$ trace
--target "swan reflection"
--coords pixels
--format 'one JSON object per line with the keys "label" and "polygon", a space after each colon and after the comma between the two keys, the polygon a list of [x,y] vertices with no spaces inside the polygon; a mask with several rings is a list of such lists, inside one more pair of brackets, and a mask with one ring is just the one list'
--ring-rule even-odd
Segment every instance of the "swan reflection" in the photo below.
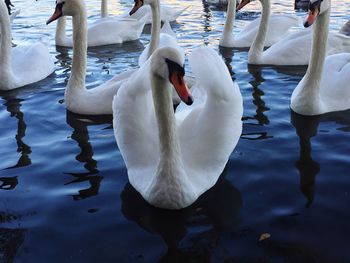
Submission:
{"label": "swan reflection", "polygon": [[[242,206],[242,200],[241,193],[225,178],[227,173],[227,167],[215,185],[198,199],[194,204],[187,208],[179,210],[167,210],[156,208],[148,204],[134,188],[128,183],[121,194],[122,204],[122,212],[127,219],[135,222],[143,229],[153,234],[159,235],[163,239],[167,246],[167,251],[158,262],[181,262],[181,259],[191,259],[195,262],[207,262],[211,256],[212,247],[217,245],[220,235],[223,230],[235,227],[241,223],[240,210]],[[186,238],[186,248],[179,248],[179,243]],[[190,236],[191,228],[196,230],[196,234],[191,233],[190,238],[185,236]]]}
{"label": "swan reflection", "polygon": [[256,131],[256,127],[262,127],[270,123],[268,117],[264,114],[271,109],[266,106],[265,102],[262,97],[266,94],[258,87],[266,80],[262,76],[262,67],[258,66],[248,65],[248,72],[253,76],[253,80],[249,81],[252,87],[252,91],[253,103],[256,107],[256,114],[253,116],[244,116],[243,121],[253,120],[258,122],[257,123],[251,122],[244,122],[244,126],[245,128],[242,134],[241,138],[249,140],[262,140],[272,138],[266,131]]}
{"label": "swan reflection", "polygon": [[98,194],[101,182],[103,177],[99,175],[99,171],[97,165],[97,161],[93,157],[93,149],[91,145],[88,131],[87,127],[90,125],[98,125],[102,123],[111,122],[110,117],[98,116],[100,117],[93,117],[90,122],[85,122],[86,116],[83,120],[81,116],[67,111],[66,114],[66,120],[67,124],[71,126],[73,130],[71,138],[77,142],[80,149],[80,153],[76,155],[76,160],[84,164],[84,168],[88,171],[86,172],[77,173],[75,172],[71,172],[65,173],[74,177],[75,178],[64,185],[80,183],[89,182],[90,187],[86,189],[79,190],[79,194],[74,195],[72,196],[74,200],[81,200]]}
{"label": "swan reflection", "polygon": [[300,190],[307,200],[306,207],[308,207],[313,203],[315,192],[315,178],[320,170],[320,166],[317,162],[312,159],[311,152],[311,144],[310,139],[317,135],[317,129],[320,122],[320,116],[303,116],[291,111],[291,122],[294,127],[299,138],[300,150],[299,160],[296,161],[295,165],[299,172],[300,176]]}

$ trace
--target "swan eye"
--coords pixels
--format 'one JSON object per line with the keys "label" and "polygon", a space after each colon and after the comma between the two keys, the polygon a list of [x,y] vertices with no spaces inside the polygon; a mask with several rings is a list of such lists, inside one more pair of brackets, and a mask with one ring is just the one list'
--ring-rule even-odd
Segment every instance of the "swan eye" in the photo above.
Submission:
{"label": "swan eye", "polygon": [[311,2],[310,0],[308,9],[311,11],[315,11],[317,8],[320,13],[321,2],[324,0],[318,0],[314,2]]}
{"label": "swan eye", "polygon": [[181,66],[177,63],[171,60],[166,58],[165,60],[167,64],[169,71],[169,77],[175,72],[176,72],[181,76],[183,77],[185,74],[184,66]]}

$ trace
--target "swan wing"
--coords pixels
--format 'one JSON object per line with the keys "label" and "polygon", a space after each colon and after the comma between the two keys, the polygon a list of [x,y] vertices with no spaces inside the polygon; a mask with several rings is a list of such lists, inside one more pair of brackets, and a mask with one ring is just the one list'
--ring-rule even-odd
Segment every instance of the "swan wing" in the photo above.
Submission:
{"label": "swan wing", "polygon": [[101,19],[90,25],[88,29],[88,47],[103,45],[114,44],[138,39],[140,36],[145,22],[143,19],[142,22],[132,19],[114,19],[108,18],[106,19]]}
{"label": "swan wing", "polygon": [[12,69],[16,79],[17,86],[22,86],[39,81],[45,78],[54,72],[55,67],[54,65],[54,61],[49,52],[48,48],[43,44],[39,42],[34,44],[27,44],[18,46],[12,49]]}
{"label": "swan wing", "polygon": [[138,191],[142,193],[152,181],[152,177],[156,172],[156,168],[159,161],[159,151],[158,147],[159,143],[157,126],[155,116],[150,84],[148,76],[141,67],[133,78],[124,83],[113,100],[113,124],[115,137],[121,154],[125,162],[128,172],[130,182]]}
{"label": "swan wing", "polygon": [[350,53],[340,53],[326,57],[324,65],[323,72],[320,84],[320,98],[323,104],[326,108],[327,112],[345,110],[350,108],[350,85],[349,87],[350,79]]}
{"label": "swan wing", "polygon": [[[176,118],[178,122],[178,129],[183,161],[188,175],[199,194],[210,188],[214,184],[226,165],[230,155],[237,143],[242,130],[242,123],[241,119],[243,112],[243,106],[242,97],[237,84],[233,82],[228,70],[221,57],[211,49],[206,47],[202,47],[193,51],[189,58],[190,65],[196,80],[196,84],[194,88],[194,95],[199,94],[199,102],[190,106],[184,117],[184,111],[180,109],[176,114]],[[198,98],[194,96],[194,102]]]}

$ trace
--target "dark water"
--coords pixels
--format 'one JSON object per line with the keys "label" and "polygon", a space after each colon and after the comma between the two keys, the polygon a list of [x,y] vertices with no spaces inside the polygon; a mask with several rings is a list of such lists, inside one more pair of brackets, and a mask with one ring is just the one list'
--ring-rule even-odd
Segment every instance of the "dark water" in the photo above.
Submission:
{"label": "dark water", "polygon": [[[168,4],[193,6],[173,25],[179,37],[179,41],[187,52],[199,45],[208,44],[223,55],[234,79],[239,83],[244,100],[244,127],[242,136],[216,186],[205,194],[192,206],[181,211],[167,211],[156,209],[147,204],[129,184],[124,164],[115,142],[110,116],[92,118],[66,112],[63,100],[64,89],[70,72],[72,51],[68,49],[56,49],[53,41],[54,25],[45,26],[45,20],[53,13],[54,1],[14,1],[15,5],[23,11],[13,26],[14,42],[34,41],[39,38],[47,42],[56,61],[56,73],[39,83],[6,93],[0,93],[0,197],[0,262],[350,262],[349,242],[350,234],[350,160],[350,111],[329,114],[317,117],[302,117],[292,113],[289,108],[290,96],[306,69],[247,67],[247,52],[228,49],[218,49],[218,38],[223,26],[223,12],[216,8],[204,5],[199,1],[173,1]],[[143,34],[141,40],[126,44],[91,49],[88,53],[87,83],[90,88],[110,79],[115,74],[136,66],[138,57],[150,34]],[[332,30],[338,30],[349,17],[350,4],[345,0],[333,1]],[[258,15],[259,5],[254,4],[251,13],[245,11],[236,24],[240,27]],[[274,12],[293,12],[293,3],[285,0],[273,4]],[[110,3],[115,15],[132,5],[132,1]],[[90,15],[98,16],[99,1],[88,1]],[[270,239],[258,242],[262,233],[270,233]]]}

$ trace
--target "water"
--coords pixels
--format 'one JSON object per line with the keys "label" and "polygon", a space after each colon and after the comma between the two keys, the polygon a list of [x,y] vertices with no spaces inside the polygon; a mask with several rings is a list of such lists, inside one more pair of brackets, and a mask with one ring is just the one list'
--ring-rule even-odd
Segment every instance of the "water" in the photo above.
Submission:
{"label": "water", "polygon": [[[329,114],[318,117],[302,117],[291,113],[289,106],[291,93],[304,74],[305,69],[247,67],[247,52],[228,49],[218,49],[218,39],[223,26],[223,11],[218,8],[204,5],[199,1],[169,1],[168,5],[191,6],[173,25],[181,44],[187,53],[197,46],[208,44],[223,55],[234,79],[238,82],[244,99],[244,124],[242,136],[216,186],[203,196],[190,208],[180,211],[164,211],[149,206],[128,183],[126,169],[114,139],[110,116],[94,118],[72,114],[65,110],[63,96],[71,65],[72,50],[68,49],[56,49],[54,45],[54,23],[46,27],[45,22],[54,10],[54,1],[13,1],[22,12],[13,26],[14,44],[41,39],[49,45],[52,55],[56,57],[56,72],[44,81],[16,90],[0,94],[0,197],[0,261],[9,262],[350,262],[349,242],[350,196],[349,161],[350,143],[350,111]],[[126,44],[90,49],[88,55],[87,84],[93,87],[109,79],[115,74],[136,66],[138,57],[144,45],[149,39],[149,33],[143,33],[140,41]],[[350,3],[345,0],[334,0],[330,29],[336,32],[350,17]],[[237,17],[236,25],[240,28],[259,15],[259,4],[254,4]],[[282,0],[273,4],[273,12],[293,13],[293,2]],[[111,13],[118,15],[132,6],[132,1],[114,2],[110,4]],[[88,1],[90,20],[98,17],[99,1]],[[271,238],[262,242],[257,241],[262,233],[271,233]],[[306,12],[298,11],[299,16],[304,17]]]}

